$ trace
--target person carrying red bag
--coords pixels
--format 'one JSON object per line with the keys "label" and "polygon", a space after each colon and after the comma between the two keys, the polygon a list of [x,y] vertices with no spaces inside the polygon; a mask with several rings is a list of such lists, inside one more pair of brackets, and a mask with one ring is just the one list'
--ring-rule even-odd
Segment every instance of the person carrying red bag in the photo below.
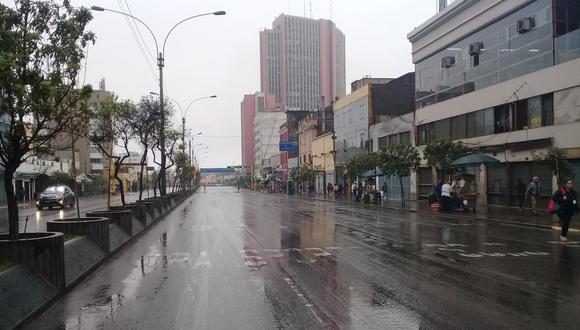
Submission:
{"label": "person carrying red bag", "polygon": [[567,179],[561,189],[555,192],[550,203],[549,212],[557,214],[560,220],[562,229],[560,239],[563,243],[568,241],[567,236],[571,220],[574,214],[580,212],[580,208],[576,192],[573,188],[574,184],[571,179]]}

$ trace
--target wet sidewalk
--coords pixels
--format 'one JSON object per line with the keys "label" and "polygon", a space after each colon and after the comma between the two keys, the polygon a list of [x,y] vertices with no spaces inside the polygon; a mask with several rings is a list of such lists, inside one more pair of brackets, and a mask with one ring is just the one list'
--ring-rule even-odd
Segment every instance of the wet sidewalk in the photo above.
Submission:
{"label": "wet sidewalk", "polygon": [[[560,229],[559,221],[557,216],[548,214],[546,210],[538,210],[538,216],[533,215],[531,209],[525,209],[521,211],[516,208],[494,207],[489,207],[486,209],[477,209],[476,212],[458,212],[448,213],[449,217],[468,218],[475,220],[492,221],[517,225],[553,229]],[[314,196],[305,194],[293,197],[304,199],[309,199],[341,203],[358,204],[362,206],[375,207],[381,207],[398,210],[406,210],[411,212],[434,213],[438,214],[443,212],[431,209],[427,201],[406,201],[404,209],[400,200],[392,200],[384,201],[381,205],[371,204],[366,204],[343,199],[337,199],[319,194]],[[580,230],[580,218],[577,216],[572,219],[571,229]]]}

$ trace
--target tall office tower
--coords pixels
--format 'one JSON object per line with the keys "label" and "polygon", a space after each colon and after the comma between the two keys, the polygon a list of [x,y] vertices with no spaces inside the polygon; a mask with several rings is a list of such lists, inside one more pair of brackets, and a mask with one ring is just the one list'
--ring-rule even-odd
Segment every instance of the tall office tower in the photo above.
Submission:
{"label": "tall office tower", "polygon": [[326,107],[332,103],[336,98],[345,96],[346,87],[345,74],[345,37],[332,21],[321,19],[314,19],[285,15],[281,14],[272,24],[272,28],[260,32],[260,62],[261,88],[262,92],[274,95],[277,106],[283,111],[313,111],[322,106]]}

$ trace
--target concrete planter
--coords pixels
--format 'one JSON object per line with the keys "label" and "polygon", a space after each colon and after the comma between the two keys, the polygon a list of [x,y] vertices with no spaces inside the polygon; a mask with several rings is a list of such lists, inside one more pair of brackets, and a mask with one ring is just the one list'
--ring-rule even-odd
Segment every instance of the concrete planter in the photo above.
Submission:
{"label": "concrete planter", "polygon": [[96,217],[88,217],[77,219],[68,219],[51,221],[47,221],[47,230],[50,231],[60,232],[66,234],[78,236],[86,236],[94,242],[106,253],[110,253],[110,244],[109,227],[110,219],[108,218],[94,216]]}
{"label": "concrete planter", "polygon": [[103,210],[88,212],[86,214],[87,217],[102,217],[109,218],[111,223],[115,224],[122,229],[130,236],[134,236],[133,227],[133,213],[131,209],[120,207],[119,209]]}
{"label": "concrete planter", "polygon": [[170,195],[165,195],[167,196],[162,196],[162,199],[166,209],[166,211],[168,211],[174,208],[176,204],[176,201],[174,196]]}
{"label": "concrete planter", "polygon": [[158,206],[159,213],[159,217],[161,217],[166,213],[167,209],[166,205],[165,205],[163,200],[161,197],[158,197],[154,198],[148,198],[143,201],[156,203],[157,208]]}
{"label": "concrete planter", "polygon": [[154,221],[159,219],[164,213],[163,212],[163,208],[160,201],[152,200],[142,200],[140,201],[136,201],[135,204],[137,204],[146,205],[147,207],[148,212],[151,216]]}
{"label": "concrete planter", "polygon": [[9,240],[8,235],[0,235],[0,262],[13,262],[26,265],[39,274],[48,282],[59,290],[63,290],[65,286],[64,265],[64,235],[59,232],[44,232],[42,233],[34,233],[20,234],[20,239],[15,241]]}
{"label": "concrete planter", "polygon": [[[135,235],[154,221],[153,216],[155,215],[149,213],[148,210],[147,205],[134,203],[131,203],[124,206],[113,206],[108,209],[113,211],[122,210],[131,210],[133,214],[133,235]],[[136,220],[138,223],[136,228],[136,224]]]}

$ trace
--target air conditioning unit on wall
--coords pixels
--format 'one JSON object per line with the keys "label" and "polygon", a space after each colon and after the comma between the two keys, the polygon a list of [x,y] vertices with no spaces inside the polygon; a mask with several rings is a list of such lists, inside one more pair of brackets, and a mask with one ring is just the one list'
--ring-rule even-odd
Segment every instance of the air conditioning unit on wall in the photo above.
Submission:
{"label": "air conditioning unit on wall", "polygon": [[480,55],[484,48],[484,46],[483,42],[477,42],[469,45],[469,55],[471,56]]}
{"label": "air conditioning unit on wall", "polygon": [[454,56],[447,56],[442,58],[441,65],[442,68],[449,68],[455,65],[456,61]]}
{"label": "air conditioning unit on wall", "polygon": [[533,17],[526,17],[528,18],[524,18],[517,21],[517,32],[520,34],[526,33],[532,30],[535,26],[535,21]]}

